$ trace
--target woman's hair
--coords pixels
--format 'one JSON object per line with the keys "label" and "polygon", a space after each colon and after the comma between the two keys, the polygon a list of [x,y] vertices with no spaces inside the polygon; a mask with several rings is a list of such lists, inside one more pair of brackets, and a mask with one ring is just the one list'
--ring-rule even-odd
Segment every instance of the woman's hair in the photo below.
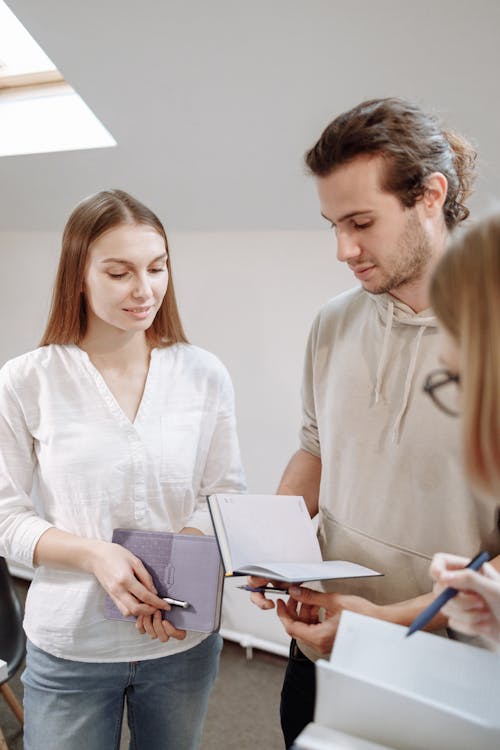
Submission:
{"label": "woman's hair", "polygon": [[466,468],[471,479],[478,487],[495,492],[500,491],[500,215],[496,215],[480,222],[455,241],[439,262],[432,278],[430,292],[432,307],[444,327],[459,346],[462,392],[463,440]]}
{"label": "woman's hair", "polygon": [[464,203],[472,191],[475,175],[476,152],[466,140],[457,134],[442,129],[435,117],[423,111],[415,105],[397,98],[386,98],[366,101],[339,116],[328,125],[317,142],[305,155],[305,162],[311,173],[320,177],[326,177],[338,167],[364,155],[383,156],[385,165],[382,188],[396,196],[405,207],[412,208],[425,192],[427,178],[434,172],[440,172],[446,176],[448,183],[447,197],[443,209],[446,226],[450,229],[469,216],[469,211]]}
{"label": "woman's hair", "polygon": [[188,343],[180,319],[174,289],[167,238],[163,225],[155,214],[143,204],[122,190],[111,189],[102,191],[88,197],[76,206],[68,220],[63,233],[62,247],[47,326],[39,345],[78,343],[84,337],[87,326],[86,304],[83,292],[84,278],[90,245],[110,229],[123,225],[145,225],[151,227],[163,238],[167,255],[167,266],[169,278],[166,294],[150,328],[146,332],[146,337],[152,346],[164,347],[177,342]]}

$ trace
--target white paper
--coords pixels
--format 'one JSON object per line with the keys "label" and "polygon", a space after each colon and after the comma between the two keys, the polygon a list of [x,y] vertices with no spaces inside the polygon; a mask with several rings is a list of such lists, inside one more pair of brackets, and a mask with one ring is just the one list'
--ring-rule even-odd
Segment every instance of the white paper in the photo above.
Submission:
{"label": "white paper", "polygon": [[330,662],[317,661],[317,692],[315,723],[401,750],[497,750],[500,746],[500,712],[498,708],[500,692],[500,656],[491,652],[420,631],[406,639],[407,628],[349,612],[343,612]]}
{"label": "white paper", "polygon": [[314,527],[303,498],[297,496],[216,494],[234,570],[238,570],[247,564],[252,564],[260,560],[283,562],[321,562],[322,558]]}
{"label": "white paper", "polygon": [[349,612],[343,612],[334,648],[330,660],[337,667],[356,675],[394,688],[408,691],[445,705],[451,705],[459,711],[481,717],[486,721],[500,724],[500,655],[480,648],[425,632],[419,631],[408,637],[406,627]]}
{"label": "white paper", "polygon": [[318,563],[285,563],[263,562],[258,564],[241,566],[237,571],[250,575],[267,577],[277,581],[294,582],[316,581],[380,575],[376,572],[363,566],[353,563],[342,561],[325,561]]}
{"label": "white paper", "polygon": [[375,744],[369,741],[346,734],[333,729],[329,729],[314,723],[310,723],[296,739],[294,746],[301,750],[395,750],[385,745]]}

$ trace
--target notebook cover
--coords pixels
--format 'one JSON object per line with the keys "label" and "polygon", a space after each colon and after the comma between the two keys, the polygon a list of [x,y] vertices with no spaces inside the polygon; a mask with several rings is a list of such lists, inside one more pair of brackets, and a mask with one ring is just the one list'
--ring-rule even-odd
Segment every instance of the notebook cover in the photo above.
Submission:
{"label": "notebook cover", "polygon": [[[170,597],[190,602],[190,606],[186,609],[174,606],[167,612],[163,612],[163,619],[168,619],[176,628],[208,633],[218,630],[220,625],[221,605],[224,578],[217,543],[214,537],[138,530],[115,529],[111,540],[127,548],[141,560],[151,575],[160,597]],[[104,614],[106,618],[124,620],[135,622],[135,616],[124,617],[110,597],[106,594]]]}

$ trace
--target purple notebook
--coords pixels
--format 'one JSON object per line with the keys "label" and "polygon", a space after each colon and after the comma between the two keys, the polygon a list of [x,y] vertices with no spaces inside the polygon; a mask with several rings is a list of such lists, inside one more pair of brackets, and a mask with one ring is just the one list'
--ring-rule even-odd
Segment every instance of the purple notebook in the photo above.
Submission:
{"label": "purple notebook", "polygon": [[[141,559],[151,575],[160,597],[169,597],[188,602],[189,606],[185,609],[173,605],[171,610],[163,613],[164,619],[168,619],[176,628],[208,633],[219,630],[224,576],[217,543],[214,537],[178,534],[163,532],[115,529],[113,533],[112,541],[124,546]],[[122,615],[110,597],[106,595],[105,604],[105,617],[109,619],[117,619],[135,622],[135,616],[126,617]]]}

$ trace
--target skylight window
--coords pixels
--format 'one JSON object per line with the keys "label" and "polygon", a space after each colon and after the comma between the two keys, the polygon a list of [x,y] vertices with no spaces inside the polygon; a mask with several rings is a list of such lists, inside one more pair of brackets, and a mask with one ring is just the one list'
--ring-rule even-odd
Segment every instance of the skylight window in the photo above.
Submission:
{"label": "skylight window", "polygon": [[81,98],[64,79],[53,63],[4,2],[0,0],[0,156],[107,147],[117,145],[114,139]]}

